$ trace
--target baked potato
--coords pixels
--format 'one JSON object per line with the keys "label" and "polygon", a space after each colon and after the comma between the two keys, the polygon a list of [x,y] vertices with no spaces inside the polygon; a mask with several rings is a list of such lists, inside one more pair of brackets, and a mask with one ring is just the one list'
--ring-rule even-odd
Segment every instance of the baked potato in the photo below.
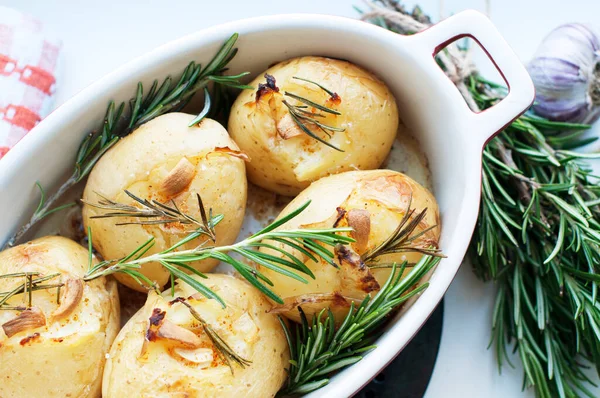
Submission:
{"label": "baked potato", "polygon": [[[147,302],[129,321],[120,332],[111,349],[103,377],[103,394],[104,398],[131,397],[273,397],[284,382],[289,359],[289,352],[284,332],[276,316],[268,313],[270,303],[251,285],[232,276],[219,274],[211,274],[201,282],[219,294],[226,304],[225,309],[215,300],[210,300],[199,294],[185,282],[177,281],[173,298],[169,289],[161,295],[150,293]],[[245,362],[243,366],[231,359],[225,359],[204,328],[203,321]]]}
{"label": "baked potato", "polygon": [[[45,237],[0,252],[0,275],[20,273],[36,273],[31,277],[33,282],[48,276],[48,280],[37,283],[38,288],[42,286],[63,284],[59,292],[56,287],[31,291],[31,307],[27,294],[20,293],[9,298],[4,308],[0,308],[0,372],[2,379],[0,390],[0,397],[99,397],[105,357],[118,331],[119,325],[119,303],[116,283],[113,279],[101,278],[86,282],[82,280],[88,266],[88,251],[73,241],[60,237]],[[25,276],[0,277],[0,300],[6,297],[6,293],[24,284]],[[20,308],[13,310],[6,308]]]}
{"label": "baked potato", "polygon": [[[199,126],[187,127],[195,116],[182,113],[169,113],[144,124],[131,134],[120,141],[101,158],[91,172],[83,194],[83,219],[85,227],[91,227],[94,247],[105,259],[117,259],[126,256],[152,237],[156,240],[148,254],[156,253],[171,247],[198,226],[176,222],[148,225],[133,224],[121,225],[116,224],[148,220],[129,217],[119,217],[95,218],[107,213],[107,209],[97,208],[97,204],[107,200],[127,205],[140,206],[125,191],[129,191],[140,199],[153,200],[170,205],[197,219],[202,219],[196,194],[200,194],[205,208],[226,216],[216,227],[217,245],[225,245],[233,243],[241,228],[245,211],[247,188],[244,160],[245,156],[220,124],[210,119],[204,119]],[[158,263],[146,263],[140,271],[159,286],[164,286],[169,279],[169,272]],[[115,274],[117,280],[134,289],[144,291],[144,287],[125,274]],[[191,265],[202,272],[209,271],[218,264],[218,260],[208,259]],[[201,237],[181,246],[179,250],[191,249],[208,239]]]}
{"label": "baked potato", "polygon": [[[321,259],[317,263],[298,251],[291,252],[303,261],[316,277],[305,284],[262,267],[260,271],[274,283],[273,290],[284,300],[284,304],[275,306],[273,311],[280,313],[295,321],[299,321],[299,313],[296,308],[300,305],[308,317],[327,307],[331,308],[339,321],[346,315],[351,301],[361,300],[369,293],[377,292],[390,275],[391,269],[384,266],[395,262],[399,264],[405,260],[409,263],[416,263],[423,255],[419,252],[403,251],[396,253],[382,252],[378,256],[374,250],[393,234],[405,216],[409,207],[414,210],[405,226],[426,208],[424,216],[416,225],[411,236],[424,232],[409,245],[421,248],[437,247],[440,231],[439,211],[435,198],[428,190],[404,174],[388,170],[347,172],[323,178],[313,183],[293,200],[281,213],[278,218],[285,216],[311,199],[310,205],[296,217],[282,225],[279,229],[311,228],[352,227],[351,237],[356,241],[348,246],[337,247],[333,250],[335,267]],[[272,255],[280,255],[273,250]]]}
{"label": "baked potato", "polygon": [[[346,61],[321,57],[305,56],[278,63],[256,78],[251,84],[255,88],[242,91],[232,107],[228,124],[228,129],[232,137],[251,159],[248,165],[248,177],[251,182],[276,193],[291,196],[296,195],[313,181],[328,175],[356,169],[367,170],[379,167],[389,152],[397,132],[399,121],[395,98],[385,84],[371,73]],[[300,97],[332,110],[336,114],[319,109],[302,101]],[[324,143],[308,135],[297,123],[297,119],[304,120],[303,125]],[[308,119],[320,122],[320,127]]]}

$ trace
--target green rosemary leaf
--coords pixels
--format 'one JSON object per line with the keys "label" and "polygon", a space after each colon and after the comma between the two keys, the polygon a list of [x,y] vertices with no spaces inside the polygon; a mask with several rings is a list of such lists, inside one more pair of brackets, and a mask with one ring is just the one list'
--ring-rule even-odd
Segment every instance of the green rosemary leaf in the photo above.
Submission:
{"label": "green rosemary leaf", "polygon": [[318,262],[317,257],[312,253],[302,246],[303,244],[301,240],[296,238],[282,238],[270,237],[269,240],[273,240],[287,245],[297,250],[314,262]]}
{"label": "green rosemary leaf", "polygon": [[280,226],[286,223],[295,217],[302,212],[311,204],[311,200],[309,200],[295,210],[275,221],[251,236],[252,239],[260,235],[263,235],[274,230]]}
{"label": "green rosemary leaf", "polygon": [[239,36],[237,33],[235,33],[225,42],[217,53],[201,72],[201,76],[207,76],[220,71],[230,59],[229,56]]}
{"label": "green rosemary leaf", "polygon": [[145,251],[154,244],[155,238],[151,236],[148,240],[133,251],[118,262],[124,263],[128,261],[130,259],[136,257],[137,254],[141,253],[145,253]]}
{"label": "green rosemary leaf", "polygon": [[279,304],[284,304],[283,300],[276,294],[274,292],[258,281],[256,274],[253,269],[251,272],[246,265],[223,253],[220,253],[215,257],[233,266],[237,272],[259,290],[269,298],[275,302]]}
{"label": "green rosemary leaf", "polygon": [[205,100],[203,109],[202,110],[189,124],[188,126],[190,127],[194,125],[198,124],[207,116],[210,111],[211,105],[211,101],[209,92],[207,88],[205,88],[204,91]]}
{"label": "green rosemary leaf", "polygon": [[100,149],[85,163],[83,167],[77,166],[76,179],[76,183],[82,181],[91,171],[93,167],[100,158],[119,140],[119,137],[114,137],[109,141]]}
{"label": "green rosemary leaf", "polygon": [[290,97],[309,106],[317,109],[321,111],[335,115],[341,115],[341,113],[340,112],[335,110],[316,103],[312,101],[300,96],[293,93],[287,92],[285,92],[285,95]]}
{"label": "green rosemary leaf", "polygon": [[160,261],[161,265],[177,278],[181,280],[208,298],[216,300],[224,309],[226,305],[220,296],[200,282],[195,279],[188,274],[182,271],[176,266],[174,266],[165,261]]}
{"label": "green rosemary leaf", "polygon": [[[312,138],[326,145],[331,148],[336,150],[340,152],[345,152],[332,144],[331,144],[312,132],[301,120],[296,113],[290,111],[290,115],[298,127],[306,134]],[[291,110],[291,105],[288,104],[287,101],[282,102]]]}
{"label": "green rosemary leaf", "polygon": [[[290,267],[298,270],[308,275],[313,279],[316,279],[312,271],[305,264],[292,254],[286,251],[287,248],[283,247],[279,247],[266,243],[257,243],[251,245],[254,247],[262,247],[270,249],[276,251],[282,255],[289,258],[292,262],[281,262],[283,259],[263,253],[262,255],[266,256],[273,261],[277,261]],[[273,239],[284,244],[295,248],[300,246],[293,245],[289,240],[279,239]],[[314,261],[317,261],[315,257]]]}
{"label": "green rosemary leaf", "polygon": [[76,204],[75,202],[69,202],[71,203],[64,204],[56,207],[52,209],[48,210],[44,212],[39,215],[40,218],[43,218],[54,213],[77,205]]}
{"label": "green rosemary leaf", "polygon": [[37,182],[35,183],[38,188],[40,192],[40,200],[38,205],[34,213],[35,214],[39,214],[41,211],[46,200],[46,196],[45,191],[39,181],[35,181]]}
{"label": "green rosemary leaf", "polygon": [[587,124],[583,124],[563,122],[550,121],[546,119],[536,116],[532,114],[521,115],[520,120],[528,122],[534,125],[539,128],[559,130],[561,131],[568,130],[588,130],[591,126]]}
{"label": "green rosemary leaf", "polygon": [[327,249],[316,242],[310,239],[303,239],[303,245],[324,260],[336,268],[340,268],[333,260],[333,253]]}
{"label": "green rosemary leaf", "polygon": [[320,84],[311,80],[299,77],[294,76],[293,79],[294,79],[310,83],[317,86],[318,87],[324,91],[332,97],[335,97],[336,95],[337,94],[333,92],[326,88]]}
{"label": "green rosemary leaf", "polygon": [[92,233],[91,228],[89,225],[87,228],[88,252],[88,266],[87,268],[88,272],[92,269],[93,265],[93,254],[92,237]]}
{"label": "green rosemary leaf", "polygon": [[[301,282],[304,283],[309,283],[306,279],[291,271],[290,271],[283,267],[278,266],[274,263],[281,262],[281,259],[274,256],[270,256],[264,253],[239,248],[234,250],[236,252],[264,267]],[[294,266],[296,264],[290,263]]]}

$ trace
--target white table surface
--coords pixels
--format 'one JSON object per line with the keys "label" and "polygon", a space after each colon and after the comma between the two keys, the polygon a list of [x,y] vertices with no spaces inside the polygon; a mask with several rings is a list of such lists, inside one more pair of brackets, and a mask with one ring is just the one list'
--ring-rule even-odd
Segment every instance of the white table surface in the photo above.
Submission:
{"label": "white table surface", "polygon": [[[92,82],[127,61],[175,38],[223,22],[260,15],[298,12],[332,14],[354,17],[353,3],[362,7],[359,0],[310,0],[298,1],[240,0],[218,1],[194,0],[105,0],[101,1],[81,0],[0,0],[0,4],[18,9],[38,17],[63,40],[63,72],[60,78],[56,104],[60,104]],[[469,265],[465,263],[445,297],[444,322],[440,349],[434,372],[426,394],[428,398],[446,397],[450,398],[535,396],[532,391],[521,393],[522,371],[505,366],[502,375],[498,375],[495,354],[486,348],[489,342],[493,286],[480,283],[473,275]],[[595,0],[489,0],[490,5],[486,5],[487,0],[424,0],[404,2],[410,5],[417,3],[435,20],[467,8],[489,11],[492,19],[523,61],[529,60],[544,34],[559,24],[573,21],[593,23],[600,29],[600,2]]]}

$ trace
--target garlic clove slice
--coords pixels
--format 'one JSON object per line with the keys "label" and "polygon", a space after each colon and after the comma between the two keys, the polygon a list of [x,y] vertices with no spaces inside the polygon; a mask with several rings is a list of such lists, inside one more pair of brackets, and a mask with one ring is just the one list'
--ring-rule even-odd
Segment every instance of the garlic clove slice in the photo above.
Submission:
{"label": "garlic clove slice", "polygon": [[51,318],[53,320],[59,320],[70,315],[81,301],[83,295],[84,285],[82,280],[78,279],[70,279],[66,281],[61,294],[61,305],[52,313]]}
{"label": "garlic clove slice", "polygon": [[312,312],[320,310],[323,307],[321,303],[327,303],[327,305],[335,314],[337,310],[341,310],[341,312],[346,312],[350,306],[351,300],[341,295],[340,293],[335,292],[333,293],[322,293],[306,294],[284,298],[284,304],[273,306],[269,312],[275,314],[282,313],[294,310],[300,306],[307,312]]}
{"label": "garlic clove slice", "polygon": [[157,337],[167,340],[172,343],[190,348],[199,348],[202,344],[202,339],[193,332],[166,319],[164,319],[157,332]]}
{"label": "garlic clove slice", "polygon": [[380,290],[380,286],[368,267],[364,264],[360,256],[349,246],[339,244],[334,248],[334,252],[342,271],[342,284],[344,291],[349,292],[351,296],[362,297],[367,293]]}
{"label": "garlic clove slice", "polygon": [[362,209],[352,209],[346,213],[346,216],[348,224],[353,230],[350,234],[352,238],[356,240],[356,243],[355,243],[357,251],[362,252],[367,248],[370,232],[370,215],[369,211]]}
{"label": "garlic clove slice", "polygon": [[46,325],[46,318],[43,312],[38,307],[33,307],[23,311],[15,318],[1,325],[7,337],[11,337],[23,331],[28,330],[35,329]]}
{"label": "garlic clove slice", "polygon": [[232,148],[225,146],[227,147],[215,147],[214,150],[206,155],[207,157],[212,154],[223,154],[238,158],[248,162],[251,160],[249,156],[245,153],[243,151],[231,149]]}
{"label": "garlic clove slice", "polygon": [[187,158],[183,157],[164,179],[160,186],[160,192],[169,198],[177,195],[186,189],[194,178],[196,172],[195,167]]}
{"label": "garlic clove slice", "polygon": [[283,116],[277,123],[276,128],[277,128],[277,132],[282,139],[286,140],[303,134],[303,132],[294,121],[289,113]]}
{"label": "garlic clove slice", "polygon": [[214,359],[213,350],[209,348],[185,349],[187,348],[175,348],[173,351],[178,355],[184,359],[199,365],[204,368],[204,367],[210,367]]}
{"label": "garlic clove slice", "polygon": [[236,335],[242,336],[245,341],[249,343],[253,343],[258,340],[258,334],[260,330],[248,312],[244,312],[232,325],[232,328]]}

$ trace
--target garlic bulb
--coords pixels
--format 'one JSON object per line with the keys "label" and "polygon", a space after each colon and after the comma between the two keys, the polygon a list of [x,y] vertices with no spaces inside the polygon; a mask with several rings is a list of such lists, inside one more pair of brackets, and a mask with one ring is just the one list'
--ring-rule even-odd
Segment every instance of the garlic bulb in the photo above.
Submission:
{"label": "garlic bulb", "polygon": [[533,107],[535,113],[550,120],[570,122],[591,123],[600,118],[600,41],[598,37],[587,25],[573,23],[560,26],[548,34],[541,44],[528,68],[536,89],[536,102]]}

